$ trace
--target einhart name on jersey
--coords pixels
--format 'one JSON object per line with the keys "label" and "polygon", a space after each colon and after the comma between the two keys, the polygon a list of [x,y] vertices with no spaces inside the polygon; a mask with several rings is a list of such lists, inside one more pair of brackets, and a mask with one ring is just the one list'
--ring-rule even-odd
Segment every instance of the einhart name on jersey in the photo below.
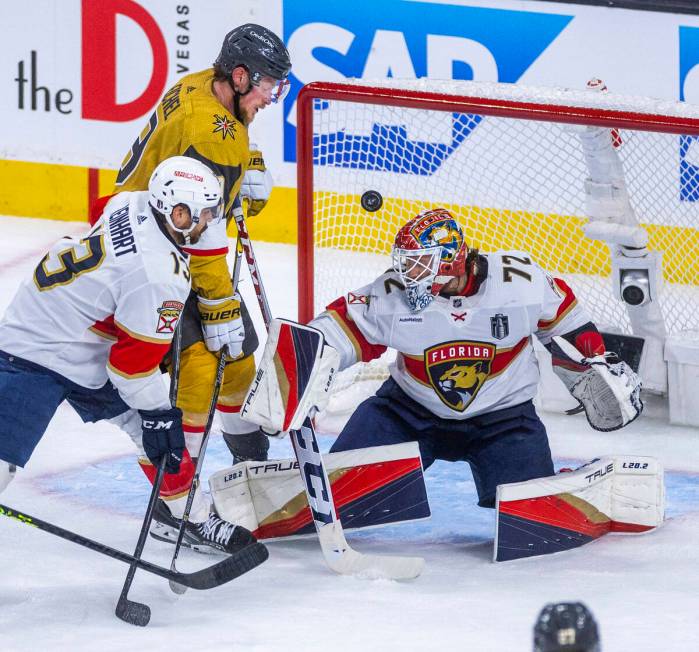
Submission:
{"label": "einhart name on jersey", "polygon": [[137,249],[136,242],[130,222],[129,215],[129,206],[127,205],[111,214],[109,218],[109,230],[114,249],[115,255],[118,257],[125,254],[132,253],[137,253]]}

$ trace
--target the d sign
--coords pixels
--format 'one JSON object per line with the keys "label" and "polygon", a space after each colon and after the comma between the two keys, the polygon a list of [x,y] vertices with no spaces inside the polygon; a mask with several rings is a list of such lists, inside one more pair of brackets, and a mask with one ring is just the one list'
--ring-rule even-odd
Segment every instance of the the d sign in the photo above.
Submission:
{"label": "the d sign", "polygon": [[[149,111],[160,97],[166,84],[168,67],[167,50],[163,35],[155,20],[143,7],[133,0],[82,0],[82,118],[115,122],[129,121],[140,117]],[[143,31],[148,39],[153,55],[153,69],[149,83],[139,97],[127,103],[118,104],[116,98],[116,15],[123,15],[134,21]]]}

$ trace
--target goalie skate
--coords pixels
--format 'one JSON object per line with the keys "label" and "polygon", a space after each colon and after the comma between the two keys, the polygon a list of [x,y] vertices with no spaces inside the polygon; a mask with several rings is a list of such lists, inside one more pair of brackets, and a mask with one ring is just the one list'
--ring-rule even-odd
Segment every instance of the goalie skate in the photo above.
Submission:
{"label": "goalie skate", "polygon": [[[211,512],[207,520],[199,523],[187,522],[182,542],[182,546],[199,552],[208,553],[222,552],[228,554],[233,554],[252,544],[256,543],[256,539],[248,529],[221,519],[215,512]],[[181,520],[174,517],[164,501],[158,500],[154,513],[150,536],[154,539],[175,545],[177,541]]]}

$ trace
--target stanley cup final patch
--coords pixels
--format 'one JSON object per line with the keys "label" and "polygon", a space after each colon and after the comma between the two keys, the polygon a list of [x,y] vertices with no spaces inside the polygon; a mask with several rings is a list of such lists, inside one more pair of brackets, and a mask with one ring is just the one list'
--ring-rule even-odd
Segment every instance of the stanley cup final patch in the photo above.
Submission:
{"label": "stanley cup final patch", "polygon": [[475,397],[490,373],[491,365],[495,357],[496,348],[493,344],[473,341],[452,341],[429,348],[425,352],[425,369],[431,384],[443,403],[452,409],[461,412],[465,411]]}
{"label": "stanley cup final patch", "polygon": [[499,313],[490,318],[491,324],[491,333],[492,337],[499,340],[504,339],[509,335],[509,320],[507,316],[501,313]]}
{"label": "stanley cup final patch", "polygon": [[169,301],[164,301],[161,307],[157,308],[158,318],[156,329],[156,333],[174,333],[176,326],[184,306],[184,304],[178,301],[168,300]]}

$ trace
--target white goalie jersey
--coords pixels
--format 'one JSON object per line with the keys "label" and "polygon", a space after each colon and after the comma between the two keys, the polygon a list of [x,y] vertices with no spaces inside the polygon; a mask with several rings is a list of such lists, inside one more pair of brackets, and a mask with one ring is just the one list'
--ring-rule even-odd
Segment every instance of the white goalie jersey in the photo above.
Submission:
{"label": "white goalie jersey", "polygon": [[149,210],[147,192],[125,192],[114,196],[105,207],[103,215],[85,237],[79,240],[66,237],[56,243],[38,264],[32,277],[21,286],[0,323],[0,349],[49,369],[86,388],[100,388],[110,379],[128,405],[137,409],[159,409],[169,406],[167,387],[162,382],[159,365],[168,349],[190,287],[187,256],[165,235]]}
{"label": "white goalie jersey", "polygon": [[532,335],[547,345],[554,336],[571,332],[589,322],[590,318],[565,282],[548,274],[536,264],[527,252],[502,251],[482,256],[487,260],[487,276],[472,296],[438,297],[420,312],[412,312],[406,303],[402,284],[393,272],[385,273],[370,284],[335,301],[309,324],[323,331],[328,343],[339,352],[343,369],[359,361],[365,362],[378,357],[389,347],[397,351],[397,358],[390,368],[391,377],[414,400],[441,418],[462,419],[516,405],[532,399],[536,394],[539,372],[532,344]]}

